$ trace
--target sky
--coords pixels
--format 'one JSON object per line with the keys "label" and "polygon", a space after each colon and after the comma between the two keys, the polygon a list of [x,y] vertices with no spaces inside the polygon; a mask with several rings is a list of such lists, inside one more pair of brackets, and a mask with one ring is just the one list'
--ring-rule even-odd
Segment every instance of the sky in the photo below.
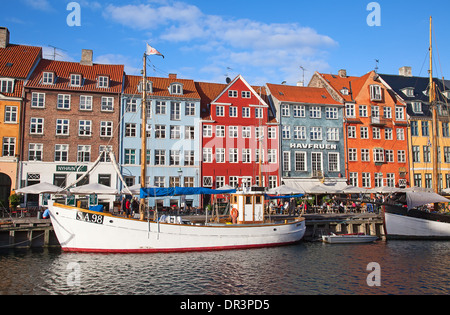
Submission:
{"label": "sky", "polygon": [[[93,49],[95,63],[124,64],[127,74],[139,75],[142,68],[142,59],[147,43],[162,53],[165,57],[149,56],[148,75],[163,77],[175,72],[178,77],[198,81],[225,83],[226,77],[233,78],[240,74],[251,84],[258,85],[268,83],[279,84],[283,82],[292,85],[304,80],[306,85],[315,71],[335,74],[341,69],[346,69],[348,75],[361,76],[377,67],[379,73],[397,74],[400,67],[411,66],[414,76],[428,76],[429,17],[433,15],[435,75],[439,77],[450,75],[450,42],[445,35],[450,28],[450,20],[447,13],[450,9],[450,0],[411,1],[399,0],[377,0],[378,9],[374,9],[370,0],[323,0],[319,1],[291,0],[268,1],[264,0],[176,0],[106,0],[102,1],[82,0],[75,1],[59,0],[0,0],[0,26],[8,27],[11,34],[10,43],[43,46],[45,59],[53,59],[56,51],[56,59],[80,62],[82,49]],[[70,1],[79,4],[79,16],[80,26],[70,26],[67,21],[69,15],[74,16],[75,10],[66,10]],[[377,23],[373,26],[369,26],[368,19]]]}

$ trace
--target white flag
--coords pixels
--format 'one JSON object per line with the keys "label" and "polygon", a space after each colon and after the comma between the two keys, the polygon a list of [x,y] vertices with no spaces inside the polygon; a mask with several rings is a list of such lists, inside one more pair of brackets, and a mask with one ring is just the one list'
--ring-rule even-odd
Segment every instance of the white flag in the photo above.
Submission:
{"label": "white flag", "polygon": [[158,55],[163,57],[164,59],[164,55],[162,55],[159,51],[152,47],[147,43],[147,46],[146,55]]}

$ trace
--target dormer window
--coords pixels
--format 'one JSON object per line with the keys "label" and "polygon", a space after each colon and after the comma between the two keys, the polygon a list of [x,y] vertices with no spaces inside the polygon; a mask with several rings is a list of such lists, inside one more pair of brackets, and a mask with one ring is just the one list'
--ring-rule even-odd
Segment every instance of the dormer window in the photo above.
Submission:
{"label": "dormer window", "polygon": [[99,76],[98,79],[98,87],[101,88],[109,88],[109,77],[107,76]]}
{"label": "dormer window", "polygon": [[401,91],[408,97],[414,97],[414,88],[406,88]]}
{"label": "dormer window", "polygon": [[370,90],[371,100],[374,101],[382,101],[382,91],[381,86],[377,85],[372,85],[370,86]]}
{"label": "dormer window", "polygon": [[76,87],[80,87],[81,85],[81,81],[82,79],[80,74],[71,74],[70,79],[70,85]]}
{"label": "dormer window", "polygon": [[169,88],[170,94],[175,95],[183,95],[183,85],[180,83],[172,83]]}
{"label": "dormer window", "polygon": [[0,92],[3,93],[13,93],[14,89],[14,80],[12,79],[1,79],[0,82]]}
{"label": "dormer window", "polygon": [[412,102],[411,105],[412,103],[412,108],[414,113],[420,113],[424,112],[422,110],[422,103],[420,102]]}
{"label": "dormer window", "polygon": [[[151,94],[154,92],[152,91],[153,83],[151,81],[147,81],[146,83],[147,87],[146,89],[147,93]],[[138,90],[140,93],[143,92],[142,88],[143,82],[141,81],[138,86]]]}
{"label": "dormer window", "polygon": [[54,84],[54,78],[55,76],[53,72],[43,72],[43,79],[42,83],[45,84],[50,85]]}
{"label": "dormer window", "polygon": [[343,88],[342,90],[341,88],[341,94],[344,95],[349,95],[349,91],[348,88],[344,87]]}

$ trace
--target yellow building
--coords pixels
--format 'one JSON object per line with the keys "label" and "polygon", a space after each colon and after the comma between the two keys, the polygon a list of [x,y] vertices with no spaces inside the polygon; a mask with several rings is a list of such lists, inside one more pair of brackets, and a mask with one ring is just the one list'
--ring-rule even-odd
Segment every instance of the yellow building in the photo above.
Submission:
{"label": "yellow building", "polygon": [[12,190],[17,187],[17,175],[20,158],[21,148],[21,113],[23,106],[23,90],[24,82],[42,57],[42,48],[36,47],[10,44],[9,41],[10,34],[8,28],[0,27],[0,137],[2,148],[0,156],[0,207],[7,206],[8,198]]}

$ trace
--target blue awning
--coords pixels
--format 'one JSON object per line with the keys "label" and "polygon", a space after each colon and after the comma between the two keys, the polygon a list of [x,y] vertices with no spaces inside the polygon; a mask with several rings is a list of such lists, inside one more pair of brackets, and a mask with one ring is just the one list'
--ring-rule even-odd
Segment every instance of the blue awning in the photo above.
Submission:
{"label": "blue awning", "polygon": [[217,190],[199,187],[173,187],[171,188],[141,188],[140,193],[140,198],[163,197],[173,196],[194,195],[215,195],[236,193],[236,189],[228,190]]}

